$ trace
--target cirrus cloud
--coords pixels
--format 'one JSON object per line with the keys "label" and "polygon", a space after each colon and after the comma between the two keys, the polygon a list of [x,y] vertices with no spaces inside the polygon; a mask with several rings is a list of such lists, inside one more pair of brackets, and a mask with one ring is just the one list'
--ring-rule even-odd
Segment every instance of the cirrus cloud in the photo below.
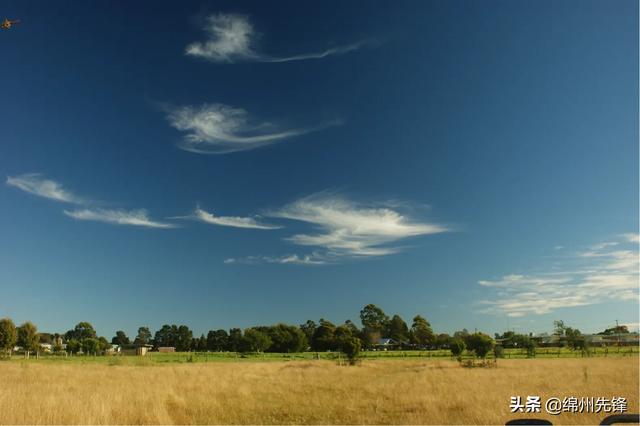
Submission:
{"label": "cirrus cloud", "polygon": [[81,204],[87,201],[79,197],[63,187],[60,183],[49,179],[43,178],[39,172],[19,175],[14,177],[7,177],[6,184],[20,189],[31,194],[56,201],[70,203]]}
{"label": "cirrus cloud", "polygon": [[253,217],[222,216],[216,216],[198,207],[195,210],[192,216],[188,216],[184,218],[193,218],[209,224],[230,227],[254,229],[269,230],[280,229],[282,226],[261,223]]}
{"label": "cirrus cloud", "polygon": [[446,227],[434,223],[416,222],[387,206],[382,205],[365,205],[351,201],[345,198],[326,193],[322,193],[303,198],[267,214],[269,216],[309,223],[316,228],[318,232],[298,234],[288,237],[287,240],[298,245],[319,247],[327,250],[327,255],[337,257],[367,257],[388,255],[398,252],[401,248],[393,244],[406,238],[440,233],[448,231]]}
{"label": "cirrus cloud", "polygon": [[201,58],[213,62],[229,63],[240,62],[283,62],[325,58],[329,56],[343,54],[357,50],[366,43],[362,41],[341,46],[334,47],[321,51],[280,57],[263,54],[255,51],[254,47],[256,35],[254,28],[246,16],[235,14],[218,14],[207,17],[203,29],[207,34],[207,40],[190,43],[185,49],[185,55]]}
{"label": "cirrus cloud", "polygon": [[400,252],[403,247],[398,246],[398,242],[407,238],[446,232],[450,230],[439,224],[415,221],[397,211],[402,206],[407,208],[408,204],[395,201],[382,204],[362,204],[328,192],[322,192],[299,199],[278,209],[265,211],[263,216],[301,222],[311,226],[310,232],[287,236],[285,240],[296,245],[316,247],[311,254],[289,254],[277,256],[252,256],[226,259],[225,263],[241,263],[248,264],[267,263],[313,265],[333,264],[348,260],[367,258],[389,255]]}
{"label": "cirrus cloud", "polygon": [[151,220],[148,215],[148,211],[144,209],[131,210],[115,209],[79,209],[72,211],[64,210],[64,213],[68,216],[78,220],[83,220],[96,221],[119,225],[126,225],[139,226],[153,228],[175,228],[176,225]]}
{"label": "cirrus cloud", "polygon": [[181,149],[191,152],[202,154],[223,154],[254,149],[260,147],[278,142],[282,140],[320,130],[341,123],[336,121],[312,128],[289,129],[283,130],[276,129],[274,125],[267,123],[254,123],[250,122],[247,112],[243,109],[215,103],[201,105],[200,107],[186,106],[175,108],[167,108],[167,119],[170,125],[181,132],[185,132],[183,139],[178,145]]}
{"label": "cirrus cloud", "polygon": [[511,317],[521,317],[532,314],[546,314],[558,309],[597,304],[607,300],[628,301],[639,301],[638,285],[640,264],[637,247],[624,247],[634,240],[627,236],[625,241],[609,241],[590,246],[588,250],[580,252],[571,258],[563,258],[567,264],[563,269],[529,275],[519,274],[510,274],[496,280],[482,280],[477,283],[496,292],[494,299],[480,300],[481,313],[504,314]]}

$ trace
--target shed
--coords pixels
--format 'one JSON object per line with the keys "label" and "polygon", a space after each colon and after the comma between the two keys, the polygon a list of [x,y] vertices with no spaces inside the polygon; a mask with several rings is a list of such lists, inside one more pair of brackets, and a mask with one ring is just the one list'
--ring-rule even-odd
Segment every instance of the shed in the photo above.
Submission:
{"label": "shed", "polygon": [[121,352],[123,355],[136,356],[145,356],[148,351],[152,348],[152,345],[146,344],[139,344],[135,343],[133,344],[129,344],[121,345]]}

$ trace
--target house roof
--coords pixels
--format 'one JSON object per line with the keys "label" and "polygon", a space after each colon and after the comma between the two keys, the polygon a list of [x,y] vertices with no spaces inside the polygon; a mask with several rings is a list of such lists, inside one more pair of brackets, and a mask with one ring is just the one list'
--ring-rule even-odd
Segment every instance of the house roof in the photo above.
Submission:
{"label": "house roof", "polygon": [[376,345],[384,345],[397,344],[397,343],[394,339],[390,338],[380,338],[376,340]]}

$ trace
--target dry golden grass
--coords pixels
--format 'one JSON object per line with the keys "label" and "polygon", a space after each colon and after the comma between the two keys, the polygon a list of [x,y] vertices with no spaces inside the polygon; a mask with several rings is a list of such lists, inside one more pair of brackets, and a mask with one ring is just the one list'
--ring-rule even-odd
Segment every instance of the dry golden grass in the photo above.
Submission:
{"label": "dry golden grass", "polygon": [[[112,366],[104,364],[17,362],[0,362],[0,424],[280,424],[285,423],[308,424],[502,424],[514,416],[509,413],[509,398],[513,395],[539,395],[543,397],[624,396],[629,400],[629,412],[638,412],[639,367],[637,357],[625,358],[501,360],[497,369],[465,369],[450,361],[368,361],[357,367],[342,367],[328,361],[301,362],[180,364],[135,366]],[[565,414],[555,417],[539,413],[557,424],[598,424],[605,414]]]}

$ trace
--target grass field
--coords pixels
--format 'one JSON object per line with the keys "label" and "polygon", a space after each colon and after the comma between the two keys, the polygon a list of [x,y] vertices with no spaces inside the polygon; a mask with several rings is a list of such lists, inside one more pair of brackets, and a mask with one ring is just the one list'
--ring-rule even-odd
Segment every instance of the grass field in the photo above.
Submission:
{"label": "grass field", "polygon": [[[543,401],[550,396],[603,397],[623,396],[629,400],[629,411],[638,412],[639,367],[637,356],[618,357],[511,359],[499,360],[497,368],[461,368],[457,362],[446,359],[365,360],[357,367],[338,366],[335,361],[317,360],[258,362],[247,358],[244,362],[161,362],[162,355],[158,358],[121,357],[117,359],[84,357],[68,362],[51,362],[47,360],[15,360],[0,363],[0,423],[5,424],[268,424],[385,424],[390,423],[429,424],[502,424],[514,416],[509,413],[510,396],[540,395]],[[565,413],[559,416],[540,414],[532,416],[549,418],[556,424],[596,424],[606,415]]]}
{"label": "grass field", "polygon": [[[318,358],[325,360],[335,360],[345,357],[337,353],[326,352],[285,353],[242,354],[233,352],[167,353],[150,352],[144,357],[102,356],[69,356],[40,354],[38,361],[94,363],[106,363],[112,365],[133,365],[157,363],[243,362],[268,361],[314,360]],[[627,347],[591,348],[588,353],[562,348],[553,347],[549,348],[538,348],[536,352],[536,358],[573,358],[596,357],[626,357],[639,355],[639,347],[628,346]],[[361,351],[361,356],[363,360],[412,359],[452,359],[450,350],[404,351]],[[527,351],[520,349],[505,349],[504,354],[504,359],[527,359]],[[23,356],[18,354],[13,356],[14,360],[20,360]],[[472,354],[465,353],[464,357],[471,358]],[[29,361],[36,361],[32,355]]]}

